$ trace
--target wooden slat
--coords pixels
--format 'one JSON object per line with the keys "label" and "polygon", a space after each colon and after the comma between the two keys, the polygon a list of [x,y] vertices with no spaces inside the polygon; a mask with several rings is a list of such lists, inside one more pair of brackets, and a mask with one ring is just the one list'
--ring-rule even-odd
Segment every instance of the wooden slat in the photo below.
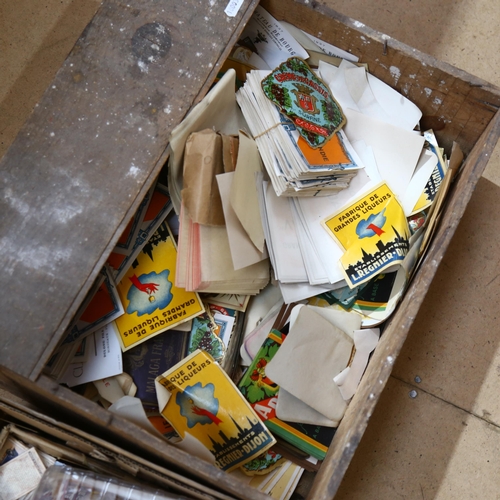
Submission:
{"label": "wooden slat", "polygon": [[43,375],[39,378],[36,385],[12,372],[0,368],[0,385],[11,392],[17,394],[44,411],[47,415],[116,445],[155,464],[229,494],[236,499],[247,500],[266,500],[267,496],[254,489],[241,487],[241,482],[225,472],[208,463],[177,448],[158,435],[150,433],[133,423],[104,409]]}
{"label": "wooden slat", "polygon": [[237,17],[230,19],[223,12],[227,3],[220,0],[211,2],[165,0],[161,2],[106,0],[79,40],[13,144],[0,163],[0,266],[3,276],[0,294],[1,340],[0,364],[33,379],[37,377],[92,283],[110,251],[162,166],[160,161],[170,133],[213,79],[217,63],[227,52],[255,8],[258,0],[245,0]]}

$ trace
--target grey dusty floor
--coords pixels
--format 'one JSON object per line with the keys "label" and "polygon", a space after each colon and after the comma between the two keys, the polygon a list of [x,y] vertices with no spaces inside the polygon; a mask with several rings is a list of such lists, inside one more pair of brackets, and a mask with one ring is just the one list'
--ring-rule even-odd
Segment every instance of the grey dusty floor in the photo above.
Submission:
{"label": "grey dusty floor", "polygon": [[[500,499],[500,345],[498,304],[500,296],[500,213],[497,208],[500,194],[500,150],[499,146],[491,159],[428,294],[342,485],[335,499],[419,499]],[[0,157],[4,153],[99,4],[97,0],[0,0]],[[497,0],[377,0],[322,0],[329,6],[394,38],[500,86],[500,39],[498,35],[500,4]],[[414,399],[408,395],[413,389],[418,394]]]}

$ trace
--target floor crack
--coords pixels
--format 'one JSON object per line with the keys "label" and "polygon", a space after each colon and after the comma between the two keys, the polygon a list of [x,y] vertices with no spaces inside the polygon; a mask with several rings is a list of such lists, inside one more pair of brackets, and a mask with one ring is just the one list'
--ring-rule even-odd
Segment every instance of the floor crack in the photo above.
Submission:
{"label": "floor crack", "polygon": [[391,377],[418,391],[420,391],[453,407],[481,420],[488,424],[492,425],[500,430],[500,425],[488,419],[483,416],[477,414],[470,410],[465,409],[460,406],[434,394],[424,389],[419,385],[413,384],[396,376],[391,375]]}

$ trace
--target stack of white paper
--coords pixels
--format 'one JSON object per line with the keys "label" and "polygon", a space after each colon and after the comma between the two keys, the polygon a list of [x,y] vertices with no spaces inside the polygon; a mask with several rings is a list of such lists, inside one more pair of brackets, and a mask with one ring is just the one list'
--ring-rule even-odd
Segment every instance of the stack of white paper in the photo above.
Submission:
{"label": "stack of white paper", "polygon": [[[366,72],[365,68],[343,61],[338,68],[325,63],[320,64],[320,75],[329,84],[335,98],[341,105],[346,116],[345,136],[358,162],[364,166],[350,181],[347,187],[339,192],[323,191],[327,196],[306,197],[295,192],[291,198],[275,197],[267,185],[263,188],[262,204],[265,215],[266,238],[275,275],[286,302],[318,294],[326,290],[345,286],[344,275],[338,262],[344,251],[322,226],[321,221],[355,200],[381,182],[386,182],[400,201],[406,216],[413,214],[438,160],[434,153],[423,148],[425,139],[413,129],[421,117],[421,111],[403,96]],[[275,191],[279,194],[290,194],[297,187],[287,181],[282,165],[287,165],[289,172],[304,174],[306,170],[299,171],[296,154],[288,156],[286,163],[280,162],[284,157],[284,150],[291,151],[290,144],[293,136],[284,120],[280,126],[272,128],[280,114],[266,98],[260,88],[260,82],[267,72],[252,72],[249,76],[249,84],[236,95],[250,126],[260,127],[251,131],[258,136],[260,130],[269,130],[256,140]],[[300,148],[294,147],[294,154]]]}
{"label": "stack of white paper", "polygon": [[260,83],[269,73],[265,71],[252,71],[247,76],[247,82],[237,93],[236,98],[259,148],[263,161],[276,193],[280,196],[314,196],[331,194],[347,188],[351,180],[363,165],[344,133],[340,131],[322,147],[313,150],[300,136],[293,122],[279,112],[275,105],[265,96]]}

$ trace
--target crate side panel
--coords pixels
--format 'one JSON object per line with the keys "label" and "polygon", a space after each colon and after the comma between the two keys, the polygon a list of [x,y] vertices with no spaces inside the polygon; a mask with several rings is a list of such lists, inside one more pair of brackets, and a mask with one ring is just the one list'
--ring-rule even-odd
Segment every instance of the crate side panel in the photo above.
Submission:
{"label": "crate side panel", "polygon": [[0,363],[26,376],[37,376],[91,285],[109,253],[161,167],[158,163],[173,127],[179,123],[215,71],[218,62],[245,24],[256,5],[256,0],[246,0],[236,18],[227,18],[220,3],[131,0],[127,2],[106,0],[79,40],[11,147],[0,162],[0,263],[4,276],[0,304],[2,349]]}

